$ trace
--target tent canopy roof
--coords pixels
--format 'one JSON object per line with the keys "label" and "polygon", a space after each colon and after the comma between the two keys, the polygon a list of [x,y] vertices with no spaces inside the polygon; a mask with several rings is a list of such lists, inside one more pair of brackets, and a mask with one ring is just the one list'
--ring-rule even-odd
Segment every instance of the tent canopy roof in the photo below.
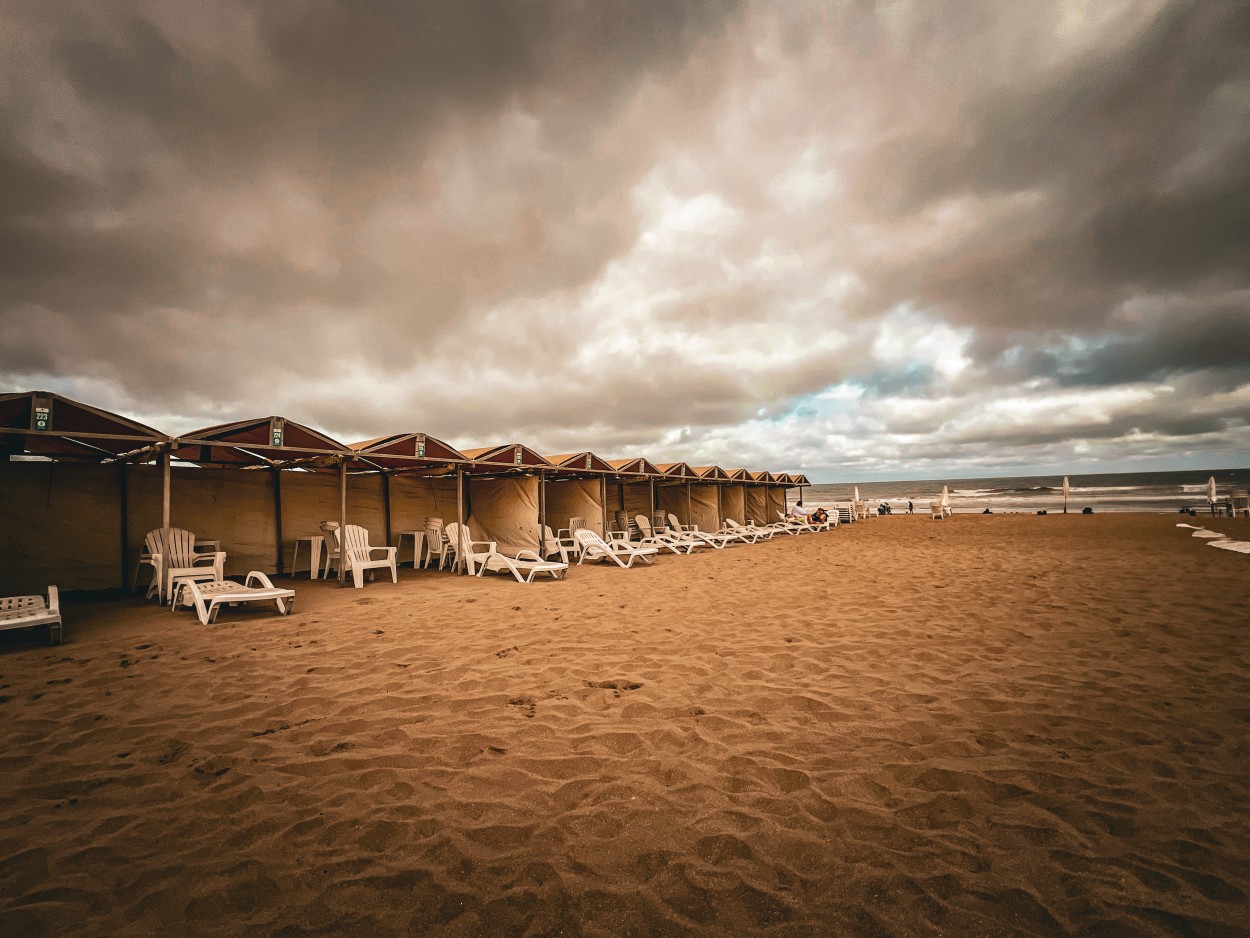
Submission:
{"label": "tent canopy roof", "polygon": [[718,466],[705,466],[701,467],[692,467],[692,470],[700,479],[722,481],[730,478],[727,472]]}
{"label": "tent canopy roof", "polygon": [[735,481],[750,481],[750,473],[744,468],[738,468],[725,470],[729,479]]}
{"label": "tent canopy roof", "polygon": [[467,462],[466,456],[441,440],[423,433],[406,433],[389,435],[371,440],[350,444],[350,448],[359,456],[368,462],[385,470],[399,470],[444,467],[450,464]]}
{"label": "tent canopy roof", "polygon": [[168,435],[125,417],[87,405],[52,392],[29,391],[0,394],[0,452],[9,455],[31,455],[48,457],[102,461],[143,450],[168,442]]}
{"label": "tent canopy roof", "polygon": [[181,435],[173,442],[172,457],[181,461],[204,464],[251,465],[255,466],[274,465],[328,457],[352,456],[353,452],[349,447],[319,432],[279,416],[268,416],[209,427]]}
{"label": "tent canopy roof", "polygon": [[522,444],[516,443],[497,445],[462,450],[463,456],[472,461],[469,471],[480,472],[497,472],[505,470],[529,470],[554,468],[548,461],[534,450]]}
{"label": "tent canopy roof", "polygon": [[767,471],[755,471],[749,473],[751,480],[755,482],[763,482],[765,483],[777,481],[775,476],[771,473]]}
{"label": "tent canopy roof", "polygon": [[663,474],[653,463],[642,457],[634,457],[636,458],[607,460],[608,465],[618,474],[633,474],[649,476],[658,476]]}
{"label": "tent canopy roof", "polygon": [[613,472],[613,467],[604,459],[588,451],[584,451],[576,453],[547,456],[547,460],[551,465],[564,469],[576,472],[585,472],[608,473]]}
{"label": "tent canopy roof", "polygon": [[667,463],[656,464],[656,468],[666,477],[694,478],[697,476],[694,470],[687,464],[683,462]]}

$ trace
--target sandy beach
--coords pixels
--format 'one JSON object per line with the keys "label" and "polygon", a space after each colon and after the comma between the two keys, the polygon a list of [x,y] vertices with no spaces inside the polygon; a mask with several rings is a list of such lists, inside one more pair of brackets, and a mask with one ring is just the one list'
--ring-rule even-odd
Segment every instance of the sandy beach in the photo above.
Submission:
{"label": "sandy beach", "polygon": [[0,635],[0,935],[937,935],[1244,935],[1250,879],[1250,556],[1210,549],[1177,520],[1250,538],[1247,522],[1151,515],[877,518],[832,532],[659,560],[645,568],[576,567],[566,582],[517,583],[402,570],[399,586],[378,580],[360,591],[300,579],[294,616],[227,609],[212,627],[133,597],[64,602],[70,643],[53,649],[22,635]]}

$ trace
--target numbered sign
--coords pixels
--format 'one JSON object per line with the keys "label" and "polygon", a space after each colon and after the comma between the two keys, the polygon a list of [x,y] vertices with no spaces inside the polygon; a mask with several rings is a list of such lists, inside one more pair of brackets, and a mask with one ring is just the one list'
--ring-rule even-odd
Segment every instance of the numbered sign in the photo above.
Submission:
{"label": "numbered sign", "polygon": [[283,446],[283,427],[280,425],[274,425],[271,432],[272,446],[279,447]]}
{"label": "numbered sign", "polygon": [[51,424],[51,407],[38,406],[34,408],[34,429],[38,431],[46,431],[50,430]]}
{"label": "numbered sign", "polygon": [[589,471],[592,467],[592,458],[590,454],[587,454],[585,462],[586,462],[585,468]]}
{"label": "numbered sign", "polygon": [[515,448],[514,461],[517,466],[522,465],[523,461],[523,457],[522,448],[519,446]]}
{"label": "numbered sign", "polygon": [[424,458],[426,454],[426,442],[423,438],[416,441],[416,456],[420,458]]}

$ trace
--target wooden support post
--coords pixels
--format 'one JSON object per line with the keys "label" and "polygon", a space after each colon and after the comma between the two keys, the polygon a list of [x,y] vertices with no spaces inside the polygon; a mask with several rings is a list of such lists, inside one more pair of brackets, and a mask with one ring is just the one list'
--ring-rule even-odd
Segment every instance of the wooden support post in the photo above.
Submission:
{"label": "wooden support post", "polygon": [[692,505],[692,493],[691,484],[688,480],[686,483],[687,507],[687,516],[684,523],[688,526],[693,526]]}
{"label": "wooden support post", "polygon": [[600,501],[603,523],[603,536],[607,540],[609,529],[609,514],[607,504],[607,485],[606,476],[600,475]]}
{"label": "wooden support post", "polygon": [[385,471],[382,474],[384,513],[384,543],[389,546],[392,545],[392,521],[391,504],[390,473]]}
{"label": "wooden support post", "polygon": [[[467,524],[464,515],[463,499],[464,487],[463,469],[457,465],[456,476],[457,502],[457,522],[462,527]],[[457,544],[456,555],[456,572],[461,575],[464,570],[464,560],[462,546]]]}
{"label": "wooden support post", "polygon": [[127,464],[123,462],[118,464],[119,472],[120,534],[120,542],[121,588],[126,590],[128,581],[127,576],[129,568],[128,559],[128,493]]}
{"label": "wooden support post", "polygon": [[276,547],[276,574],[280,576],[284,574],[284,543],[282,517],[281,470],[278,466],[271,467],[273,483],[275,531]]}
{"label": "wooden support post", "polygon": [[539,553],[541,557],[544,549],[544,527],[547,523],[545,497],[546,499],[546,478],[544,473],[540,470],[538,473],[539,484],[538,499],[538,529],[537,534],[539,546]]}
{"label": "wooden support post", "polygon": [[347,462],[345,457],[340,457],[340,504],[338,542],[339,550],[338,579],[340,587],[344,587],[346,583],[345,571],[347,558],[345,545],[347,520]]}

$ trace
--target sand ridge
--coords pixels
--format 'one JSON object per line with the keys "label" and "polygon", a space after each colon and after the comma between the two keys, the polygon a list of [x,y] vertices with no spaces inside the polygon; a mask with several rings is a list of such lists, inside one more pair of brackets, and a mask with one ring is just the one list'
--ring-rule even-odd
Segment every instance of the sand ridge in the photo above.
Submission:
{"label": "sand ridge", "polygon": [[[782,934],[1241,934],[1250,880],[1246,737],[1250,692],[1246,557],[1206,548],[1166,516],[882,518],[831,532],[658,560],[652,568],[578,567],[565,582],[476,581],[413,570],[358,591],[299,580],[296,614],[284,620],[263,609],[226,610],[212,627],[131,598],[65,606],[72,644],[52,649],[9,635],[0,647],[0,934],[51,934]],[[1244,538],[1245,522],[1195,522]]]}

